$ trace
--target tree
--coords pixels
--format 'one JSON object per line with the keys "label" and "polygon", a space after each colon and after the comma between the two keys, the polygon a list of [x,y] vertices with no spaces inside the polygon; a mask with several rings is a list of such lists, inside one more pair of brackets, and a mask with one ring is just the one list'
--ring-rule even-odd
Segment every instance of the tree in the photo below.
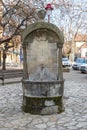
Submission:
{"label": "tree", "polygon": [[0,25],[3,31],[3,34],[1,38],[0,39],[0,45],[4,44],[3,45],[3,69],[5,69],[5,63],[6,55],[6,51],[10,48],[14,46],[14,45],[9,46],[9,42],[15,37],[13,36],[20,35],[22,32],[24,27],[28,26],[26,25],[33,22],[37,19],[36,12],[35,8],[32,2],[32,0],[28,1],[30,0],[28,0],[25,2],[21,0],[9,1],[8,2],[3,0],[1,0],[2,7],[3,9],[3,13],[1,18],[0,19]]}
{"label": "tree", "polygon": [[71,48],[72,57],[71,57],[73,62],[75,55],[76,51],[75,38],[78,33],[86,33],[87,27],[87,23],[86,18],[87,20],[87,14],[86,16],[87,11],[86,7],[87,5],[87,1],[83,0],[85,1],[79,1],[79,3],[78,3],[71,1],[65,0],[65,1],[63,0],[64,6],[62,6],[62,12],[61,12],[63,17],[64,23],[63,25],[62,23],[62,25],[64,29],[65,38],[65,42],[71,41],[71,46],[72,50]]}
{"label": "tree", "polygon": [[[27,1],[21,0],[1,0],[1,2],[3,9],[3,14],[1,19],[0,20],[0,26],[2,27],[3,33],[3,37],[0,38],[0,45],[2,45],[7,46],[6,50],[4,47],[4,51],[6,51],[7,47],[9,50],[9,42],[13,39],[15,35],[20,35],[25,26],[26,28],[28,24],[35,22],[38,20],[37,13],[37,9],[40,9],[45,8],[46,4],[49,3],[48,0],[25,0]],[[58,26],[64,33],[65,38],[65,42],[71,41],[72,47],[73,48],[75,48],[74,40],[77,34],[83,30],[83,27],[85,31],[87,27],[87,20],[86,22],[87,17],[86,13],[87,13],[86,7],[87,5],[87,1],[85,0],[82,1],[80,0],[79,4],[75,2],[72,0],[52,0],[51,3],[54,9],[53,14],[51,18],[52,18],[52,22]],[[75,49],[72,49],[73,53],[74,53]],[[8,47],[7,45],[8,43]],[[5,57],[4,55],[3,57]]]}
{"label": "tree", "polygon": [[6,3],[2,0],[1,1],[3,8],[3,15],[1,20],[0,21],[0,25],[3,29],[4,36],[1,40],[0,38],[0,44],[2,44],[2,43],[10,41],[15,35],[19,35],[23,26],[26,26],[28,20],[29,23],[33,22],[36,18],[36,14],[34,6],[31,4],[31,0],[30,1],[30,3],[28,0],[25,2],[21,0],[16,0],[11,3],[10,1],[7,3]]}

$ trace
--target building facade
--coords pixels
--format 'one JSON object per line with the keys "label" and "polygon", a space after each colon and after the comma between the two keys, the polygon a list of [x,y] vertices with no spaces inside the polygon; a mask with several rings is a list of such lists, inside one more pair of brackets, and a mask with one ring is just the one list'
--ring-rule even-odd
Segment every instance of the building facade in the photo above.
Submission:
{"label": "building facade", "polygon": [[75,53],[76,53],[78,57],[87,57],[87,34],[78,34],[75,39],[75,43],[76,47]]}

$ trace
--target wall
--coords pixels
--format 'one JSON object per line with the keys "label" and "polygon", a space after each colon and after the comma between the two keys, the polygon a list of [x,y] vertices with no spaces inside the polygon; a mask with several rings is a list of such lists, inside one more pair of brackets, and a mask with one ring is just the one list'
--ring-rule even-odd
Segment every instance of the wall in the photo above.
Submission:
{"label": "wall", "polygon": [[81,48],[81,57],[87,57],[86,55],[87,51],[87,48]]}

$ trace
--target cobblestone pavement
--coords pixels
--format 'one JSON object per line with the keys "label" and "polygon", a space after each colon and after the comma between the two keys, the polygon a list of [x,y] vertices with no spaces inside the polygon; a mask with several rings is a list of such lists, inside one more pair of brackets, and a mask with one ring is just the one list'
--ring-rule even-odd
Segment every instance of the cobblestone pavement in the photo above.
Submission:
{"label": "cobblestone pavement", "polygon": [[22,87],[21,83],[15,84],[5,84],[5,86],[0,85],[0,130],[87,130],[87,74],[79,74],[79,72],[73,71],[69,72],[71,73],[64,73],[65,82],[64,89],[65,87],[64,94],[64,100],[65,112],[64,112],[60,114],[47,115],[43,116],[37,115],[32,115],[28,113],[24,113],[21,109],[22,103]]}

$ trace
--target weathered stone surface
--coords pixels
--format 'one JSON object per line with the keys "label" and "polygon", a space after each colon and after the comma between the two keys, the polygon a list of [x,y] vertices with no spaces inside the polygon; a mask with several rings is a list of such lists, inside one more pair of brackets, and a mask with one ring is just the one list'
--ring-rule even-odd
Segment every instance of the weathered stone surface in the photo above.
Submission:
{"label": "weathered stone surface", "polygon": [[[26,39],[28,35],[32,32],[39,29],[45,29],[49,30],[49,33],[51,29],[54,33],[55,31],[55,36],[59,38],[59,43],[63,44],[64,43],[64,39],[63,34],[58,28],[56,25],[49,23],[51,24],[44,22],[37,22],[39,23],[35,23],[28,26],[27,30],[24,31],[22,37],[23,42],[25,39],[25,37]],[[51,33],[50,32],[50,34],[51,34]],[[27,39],[26,40],[27,42]],[[55,39],[54,38],[54,40],[55,40]],[[57,40],[57,42],[58,42],[58,41]]]}
{"label": "weathered stone surface", "polygon": [[51,114],[58,113],[58,106],[51,106],[49,107],[43,108],[41,112],[42,115]]}
{"label": "weathered stone surface", "polygon": [[[62,59],[62,48],[64,41],[64,37],[62,33],[56,25],[50,23],[42,22],[37,22],[39,23],[34,23],[28,26],[26,30],[24,32],[22,37],[23,45],[23,58],[24,56],[23,65],[23,70],[24,68],[23,75],[22,85],[23,87],[23,101],[22,110],[26,112],[29,112],[33,114],[47,114],[59,113],[63,111],[64,111],[63,104],[63,98],[59,99],[61,98],[58,97],[63,96],[63,89],[64,84],[61,59]],[[49,102],[48,104],[46,103]]]}
{"label": "weathered stone surface", "polygon": [[38,128],[43,128],[41,129],[45,128],[44,129],[47,127],[46,124],[42,123],[44,124],[39,124],[35,125],[37,129]]}

